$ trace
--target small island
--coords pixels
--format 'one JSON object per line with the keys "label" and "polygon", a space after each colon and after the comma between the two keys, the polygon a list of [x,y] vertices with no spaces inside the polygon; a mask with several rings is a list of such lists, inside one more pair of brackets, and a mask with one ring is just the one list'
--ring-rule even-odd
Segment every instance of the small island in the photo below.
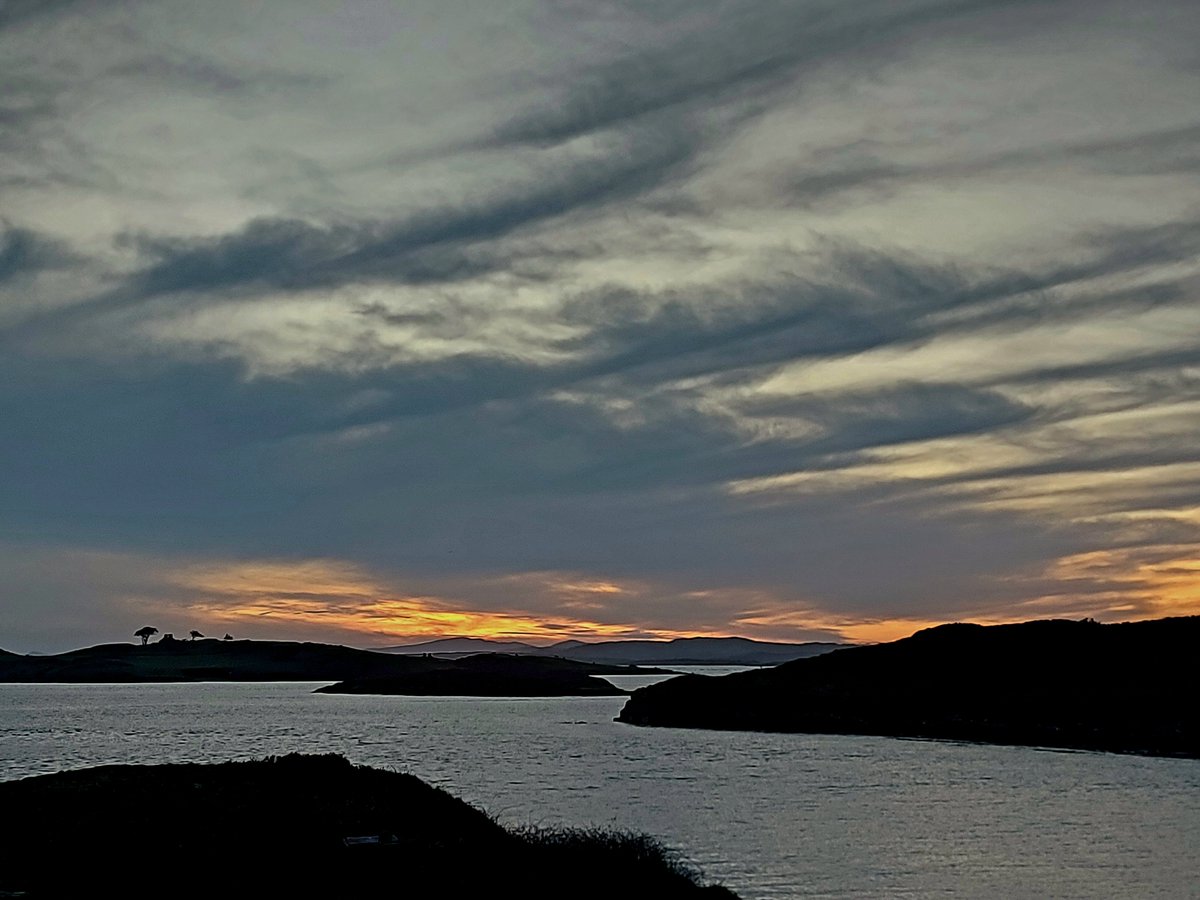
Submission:
{"label": "small island", "polygon": [[622,674],[665,674],[663,670],[582,662],[552,657],[531,657],[508,654],[485,654],[459,659],[446,659],[423,655],[401,655],[319,643],[201,639],[184,641],[170,639],[144,645],[108,644],[47,656],[19,655],[0,651],[0,682],[119,683],[225,681],[339,681],[327,691],[333,693],[398,693],[470,696],[617,696],[629,693],[613,686],[602,676]]}
{"label": "small island", "polygon": [[643,835],[588,829],[504,828],[487,814],[409,775],[357,766],[338,756],[290,755],[266,760],[212,764],[117,765],[78,770],[0,783],[1,896],[36,898],[109,895],[127,897],[292,897],[357,898],[401,896],[556,898],[652,898],[668,900],[736,898],[727,888],[703,884],[698,874],[655,840]]}
{"label": "small island", "polygon": [[1196,680],[1196,649],[1200,636],[1200,616],[1129,623],[1103,624],[1092,621],[1043,620],[1010,625],[951,624],[928,629],[891,643],[849,648],[763,670],[716,677],[688,675],[634,691],[617,720],[635,725],[738,730],[895,736],[1200,758],[1200,714],[1192,696]]}
{"label": "small island", "polygon": [[341,694],[380,694],[434,696],[537,697],[570,696],[625,696],[630,692],[617,687],[601,676],[612,674],[664,674],[659,670],[635,669],[630,667],[580,663],[564,659],[489,653],[449,660],[438,660],[439,665],[393,675],[352,679],[317,689],[316,693]]}

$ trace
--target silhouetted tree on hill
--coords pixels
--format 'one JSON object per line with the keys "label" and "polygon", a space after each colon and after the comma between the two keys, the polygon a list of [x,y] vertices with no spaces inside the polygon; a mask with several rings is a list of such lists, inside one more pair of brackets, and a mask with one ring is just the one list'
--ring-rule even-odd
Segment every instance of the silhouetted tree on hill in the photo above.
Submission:
{"label": "silhouetted tree on hill", "polygon": [[141,638],[143,647],[147,644],[150,637],[151,636],[158,633],[158,629],[151,626],[143,626],[143,627],[134,632],[134,636]]}
{"label": "silhouetted tree on hill", "polygon": [[190,638],[194,641],[195,639],[205,637],[202,633],[197,630],[190,630]]}

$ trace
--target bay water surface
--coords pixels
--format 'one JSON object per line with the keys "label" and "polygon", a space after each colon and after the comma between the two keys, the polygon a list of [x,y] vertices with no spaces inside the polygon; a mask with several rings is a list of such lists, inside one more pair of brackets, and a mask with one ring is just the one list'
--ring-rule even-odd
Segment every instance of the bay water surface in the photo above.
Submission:
{"label": "bay water surface", "polygon": [[624,698],[498,699],[313,695],[314,683],[205,683],[201,684],[0,685],[0,780],[101,764],[246,759],[291,752],[340,753],[356,763],[407,771],[485,809],[504,823],[609,826],[651,833],[747,900],[794,897],[1200,898],[1200,761],[864,737],[764,734],[637,728],[613,722]]}

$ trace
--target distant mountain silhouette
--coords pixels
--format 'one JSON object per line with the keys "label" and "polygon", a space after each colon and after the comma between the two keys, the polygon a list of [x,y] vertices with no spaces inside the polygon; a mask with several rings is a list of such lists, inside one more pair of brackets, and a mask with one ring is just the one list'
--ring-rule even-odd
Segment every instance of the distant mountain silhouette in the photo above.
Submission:
{"label": "distant mountain silhouette", "polygon": [[496,641],[488,639],[465,637],[455,637],[426,641],[419,643],[378,648],[378,651],[400,655],[417,655],[427,653],[440,656],[462,656],[483,653],[500,653],[537,654],[540,648],[525,643],[513,641]]}
{"label": "distant mountain silhouette", "polygon": [[618,720],[639,725],[771,731],[886,735],[1200,757],[1200,713],[1193,697],[1200,616],[1108,625],[1060,620],[993,626],[962,624],[939,626],[892,643],[849,648],[769,669],[720,677],[688,675],[634,691]]}
{"label": "distant mountain silhouette", "polygon": [[197,898],[225,897],[358,898],[397,897],[512,897],[524,900],[571,898],[736,899],[726,888],[701,886],[698,876],[649,836],[598,830],[505,829],[483,812],[409,775],[355,766],[338,756],[293,756],[250,762],[97,767],[0,783],[0,896],[47,898],[99,896]]}
{"label": "distant mountain silhouette", "polygon": [[736,637],[695,637],[669,640],[617,640],[588,642],[569,640],[542,647],[516,642],[501,642],[478,638],[447,638],[415,644],[381,648],[383,652],[405,655],[428,653],[449,658],[488,652],[516,653],[533,656],[553,656],[588,662],[633,665],[775,665],[792,660],[823,654],[846,645],[820,642],[798,643],[774,643]]}
{"label": "distant mountain silhouette", "polygon": [[663,665],[772,665],[828,653],[845,645],[815,642],[795,644],[765,642],[736,637],[713,638],[693,637],[666,641],[630,640],[587,643],[559,650],[557,645],[542,652],[556,652],[563,657],[578,661],[615,664]]}
{"label": "distant mountain silhouette", "polygon": [[[147,645],[107,644],[50,656],[22,656],[0,652],[0,682],[164,682],[199,681],[346,681],[352,679],[409,678],[422,687],[419,693],[495,695],[496,686],[506,672],[512,675],[509,686],[523,686],[522,696],[537,692],[536,678],[548,677],[540,695],[559,695],[574,684],[576,690],[568,693],[624,693],[592,675],[647,674],[645,669],[559,660],[500,655],[484,666],[465,667],[461,661],[422,656],[404,656],[318,643],[207,640],[165,641]],[[441,689],[436,686],[441,676],[446,679]]]}

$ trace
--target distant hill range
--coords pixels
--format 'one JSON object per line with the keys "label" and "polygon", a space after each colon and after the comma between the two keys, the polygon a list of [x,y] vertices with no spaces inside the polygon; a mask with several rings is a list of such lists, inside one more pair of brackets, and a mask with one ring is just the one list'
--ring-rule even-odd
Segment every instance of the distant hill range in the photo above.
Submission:
{"label": "distant hill range", "polygon": [[460,659],[397,655],[328,644],[272,641],[221,641],[210,639],[193,641],[165,640],[144,646],[133,644],[106,644],[55,655],[25,656],[0,651],[0,682],[69,682],[322,681],[347,682],[337,692],[430,694],[486,696],[559,696],[627,693],[599,676],[619,674],[648,674],[644,668],[558,659],[492,654]]}
{"label": "distant hill range", "polygon": [[848,648],[768,669],[718,677],[687,675],[634,691],[618,720],[637,725],[764,731],[882,735],[1193,757],[1200,757],[1200,706],[1195,703],[1200,616],[1106,625],[1090,621],[1047,620],[996,626],[957,624],[935,627],[891,643]]}
{"label": "distant hill range", "polygon": [[796,643],[763,642],[739,637],[693,637],[662,641],[650,640],[619,640],[588,642],[569,640],[542,647],[519,642],[502,642],[476,638],[449,638],[414,644],[380,648],[382,652],[403,655],[429,654],[440,658],[458,658],[481,653],[511,653],[529,656],[558,657],[583,662],[625,665],[736,665],[769,666],[828,653],[847,645],[824,642]]}

